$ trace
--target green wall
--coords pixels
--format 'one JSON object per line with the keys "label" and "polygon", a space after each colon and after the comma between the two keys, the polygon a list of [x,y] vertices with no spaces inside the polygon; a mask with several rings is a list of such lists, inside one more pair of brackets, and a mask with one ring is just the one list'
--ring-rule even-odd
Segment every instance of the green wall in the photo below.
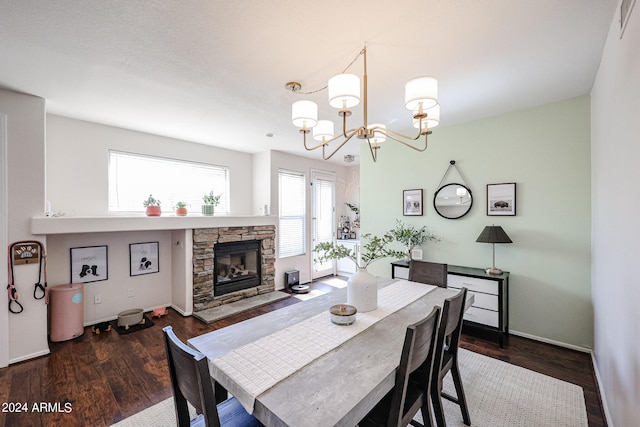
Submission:
{"label": "green wall", "polygon": [[[485,225],[502,225],[514,243],[496,246],[496,266],[510,272],[510,329],[522,335],[579,347],[593,348],[593,315],[590,273],[591,218],[590,209],[590,100],[588,95],[548,105],[448,127],[435,127],[426,152],[419,153],[392,141],[385,142],[377,162],[373,162],[366,146],[361,148],[361,207],[362,231],[380,234],[392,227],[397,219],[419,226],[425,225],[442,239],[441,243],[425,243],[423,259],[451,264],[486,268],[491,265],[491,245],[474,242]],[[433,208],[433,197],[451,160],[455,160],[474,196],[472,210],[463,218],[451,220],[440,217]],[[486,184],[516,182],[517,216],[486,216]],[[402,217],[402,190],[424,188],[424,216]],[[368,267],[373,274],[390,276],[389,260],[380,260]],[[444,183],[461,182],[460,175],[452,168]]]}

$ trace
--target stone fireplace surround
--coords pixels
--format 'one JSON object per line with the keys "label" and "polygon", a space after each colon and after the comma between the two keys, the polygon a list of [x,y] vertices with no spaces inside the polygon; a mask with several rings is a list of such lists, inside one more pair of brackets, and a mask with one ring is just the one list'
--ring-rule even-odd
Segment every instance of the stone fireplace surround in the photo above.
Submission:
{"label": "stone fireplace surround", "polygon": [[[250,297],[274,291],[275,287],[275,225],[262,225],[258,226],[225,227],[209,228],[193,228],[193,311],[197,312]],[[261,243],[261,284],[256,287],[242,290],[215,297],[213,290],[214,258],[214,245],[219,243],[245,241],[258,239]]]}

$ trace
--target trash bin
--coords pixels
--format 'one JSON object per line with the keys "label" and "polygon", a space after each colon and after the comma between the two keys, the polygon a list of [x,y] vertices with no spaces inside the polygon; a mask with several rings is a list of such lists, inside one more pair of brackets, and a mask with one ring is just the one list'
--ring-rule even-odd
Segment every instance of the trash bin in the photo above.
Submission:
{"label": "trash bin", "polygon": [[66,341],[81,336],[84,332],[84,317],[83,284],[71,284],[69,285],[60,285],[49,288],[50,329],[50,340],[53,342]]}

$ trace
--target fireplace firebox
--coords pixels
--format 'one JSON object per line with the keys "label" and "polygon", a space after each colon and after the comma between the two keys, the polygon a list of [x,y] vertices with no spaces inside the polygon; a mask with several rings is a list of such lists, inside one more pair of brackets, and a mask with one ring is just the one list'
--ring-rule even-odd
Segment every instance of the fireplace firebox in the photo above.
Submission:
{"label": "fireplace firebox", "polygon": [[234,242],[218,243],[214,245],[214,297],[241,290],[259,286],[261,282],[261,257],[260,250],[261,246],[260,241],[256,240]]}

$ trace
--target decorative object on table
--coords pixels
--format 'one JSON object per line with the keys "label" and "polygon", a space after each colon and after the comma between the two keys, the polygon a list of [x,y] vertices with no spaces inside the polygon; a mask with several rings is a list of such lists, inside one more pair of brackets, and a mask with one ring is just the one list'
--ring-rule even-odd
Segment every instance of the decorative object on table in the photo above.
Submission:
{"label": "decorative object on table", "polygon": [[396,220],[396,226],[388,232],[394,239],[406,247],[406,251],[390,251],[394,257],[408,261],[413,258],[412,254],[415,249],[418,248],[428,241],[440,242],[441,238],[429,232],[426,226],[418,228],[412,225],[405,225],[401,220]]}
{"label": "decorative object on table", "polygon": [[[444,218],[451,219],[457,219],[463,217],[470,211],[473,204],[473,195],[457,165],[455,160],[451,160],[448,167],[439,184],[436,192],[434,195],[434,208],[438,214]],[[463,184],[455,182],[443,185],[451,169],[456,170]]]}
{"label": "decorative object on table", "polygon": [[323,242],[318,244],[313,248],[316,255],[316,262],[321,263],[331,259],[337,260],[344,258],[349,259],[355,263],[358,271],[348,279],[347,296],[347,304],[354,306],[360,312],[367,312],[377,309],[377,281],[376,277],[370,274],[366,269],[369,264],[379,259],[392,256],[393,252],[386,248],[387,244],[393,241],[393,237],[387,233],[382,237],[374,236],[369,233],[362,236],[362,240],[368,242],[360,247],[356,245],[354,250],[339,244],[335,244],[331,242]]}
{"label": "decorative object on table", "polygon": [[157,307],[152,310],[152,313],[151,318],[156,317],[160,318],[166,315],[168,315],[168,309],[165,307]]}
{"label": "decorative object on table", "polygon": [[[412,112],[413,126],[418,129],[417,134],[410,136],[391,130],[387,130],[385,125],[367,121],[367,70],[366,63],[367,48],[366,44],[347,68],[363,55],[363,101],[364,123],[358,127],[347,126],[347,119],[352,113],[350,108],[360,104],[360,78],[354,74],[339,74],[329,79],[327,86],[330,106],[340,109],[338,113],[343,124],[343,129],[334,138],[334,123],[328,120],[318,120],[318,106],[314,101],[302,100],[292,104],[292,122],[303,135],[304,146],[308,150],[322,149],[323,160],[328,160],[354,136],[358,139],[366,141],[371,153],[373,161],[377,162],[377,155],[380,144],[388,138],[420,152],[427,150],[427,136],[432,133],[430,129],[438,125],[440,112],[437,96],[438,82],[434,77],[419,77],[409,81],[405,86],[405,108]],[[301,92],[302,86],[299,82],[291,81],[285,84],[286,88],[293,93],[310,94],[318,90]],[[308,145],[307,136],[313,128],[313,139],[320,142],[312,147]],[[333,151],[327,155],[326,149],[330,143],[336,140]],[[424,143],[416,146],[414,141],[424,138]]]}
{"label": "decorative object on table", "polygon": [[502,274],[502,270],[495,267],[495,244],[508,243],[513,243],[501,226],[491,225],[493,226],[486,226],[481,233],[475,242],[487,243],[491,243],[492,245],[493,262],[492,267],[485,270],[488,274],[497,275]]}
{"label": "decorative object on table", "polygon": [[403,190],[403,216],[419,216],[423,215],[423,189],[413,189],[411,190]]}
{"label": "decorative object on table", "polygon": [[356,319],[356,315],[357,311],[356,307],[346,304],[338,304],[330,307],[330,318],[333,323],[339,325],[350,325],[354,323]]}
{"label": "decorative object on table", "polygon": [[187,209],[187,205],[185,202],[179,201],[174,205],[175,212],[177,216],[186,216],[188,212]]}
{"label": "decorative object on table", "polygon": [[112,326],[108,321],[106,322],[101,322],[96,324],[92,326],[92,332],[97,335],[98,335],[103,332],[110,332],[112,328]]}
{"label": "decorative object on table", "polygon": [[215,207],[220,203],[221,194],[215,196],[212,189],[209,193],[204,195],[203,198],[204,205],[202,207],[202,215],[209,216],[214,216]]}
{"label": "decorative object on table", "polygon": [[156,199],[150,194],[148,198],[144,202],[143,200],[143,205],[146,209],[146,216],[161,216],[161,201]]}
{"label": "decorative object on table", "polygon": [[108,251],[107,246],[92,246],[88,247],[70,248],[71,276],[71,283],[84,283],[108,280]]}
{"label": "decorative object on table", "polygon": [[137,243],[129,245],[130,259],[130,276],[135,276],[160,272],[159,271],[159,242],[147,242],[145,243]]}
{"label": "decorative object on table", "polygon": [[501,184],[487,184],[487,216],[516,216],[516,183],[503,183]]}

